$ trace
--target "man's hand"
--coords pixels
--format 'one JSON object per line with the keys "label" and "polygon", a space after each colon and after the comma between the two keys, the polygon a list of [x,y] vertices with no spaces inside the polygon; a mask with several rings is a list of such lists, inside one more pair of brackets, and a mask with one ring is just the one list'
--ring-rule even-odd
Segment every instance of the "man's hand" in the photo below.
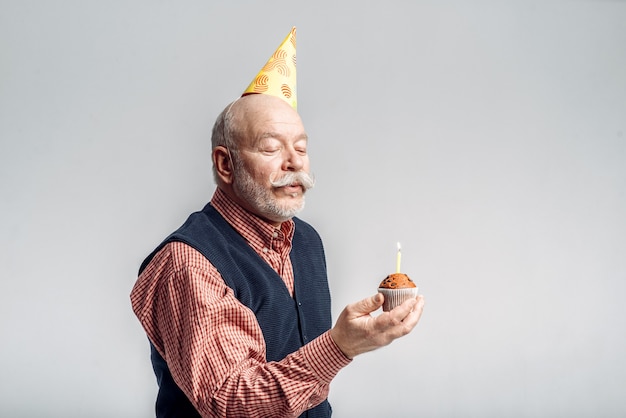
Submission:
{"label": "man's hand", "polygon": [[414,299],[407,300],[401,305],[388,312],[384,312],[376,317],[371,316],[371,312],[373,312],[382,306],[384,299],[383,295],[379,293],[373,296],[347,306],[340,315],[334,327],[330,330],[330,334],[336,344],[348,358],[353,358],[358,355],[388,345],[394,340],[407,334],[416,326],[421,316],[424,305],[424,299],[421,295]]}

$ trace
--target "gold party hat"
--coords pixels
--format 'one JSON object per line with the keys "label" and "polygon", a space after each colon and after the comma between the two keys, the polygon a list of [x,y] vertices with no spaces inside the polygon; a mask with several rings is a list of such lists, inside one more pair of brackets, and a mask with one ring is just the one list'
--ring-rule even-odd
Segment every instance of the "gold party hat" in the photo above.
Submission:
{"label": "gold party hat", "polygon": [[293,27],[290,32],[241,96],[249,94],[266,94],[281,98],[297,110],[296,77],[296,27]]}

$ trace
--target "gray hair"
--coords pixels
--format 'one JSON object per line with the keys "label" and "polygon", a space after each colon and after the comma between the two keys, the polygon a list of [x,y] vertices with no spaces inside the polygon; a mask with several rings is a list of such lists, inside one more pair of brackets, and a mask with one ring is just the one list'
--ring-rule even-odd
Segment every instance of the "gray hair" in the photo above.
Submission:
{"label": "gray hair", "polygon": [[[214,124],[212,131],[211,141],[212,151],[218,146],[222,146],[227,148],[232,159],[233,154],[237,152],[236,141],[236,133],[233,124],[233,116],[231,109],[237,101],[235,100],[226,107],[218,116]],[[215,164],[212,168],[213,173],[213,177],[216,184],[218,183],[218,179]]]}

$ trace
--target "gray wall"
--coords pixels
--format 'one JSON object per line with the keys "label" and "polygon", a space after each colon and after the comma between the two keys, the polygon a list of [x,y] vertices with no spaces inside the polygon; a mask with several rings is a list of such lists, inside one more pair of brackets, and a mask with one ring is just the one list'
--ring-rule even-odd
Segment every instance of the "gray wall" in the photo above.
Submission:
{"label": "gray wall", "polygon": [[298,26],[299,109],[311,137],[310,152],[317,183],[301,216],[316,225],[325,238],[335,317],[344,305],[372,294],[380,280],[395,267],[396,241],[403,244],[403,270],[414,278],[427,298],[427,308],[416,332],[386,348],[358,358],[338,375],[330,390],[336,417],[616,417],[626,415],[626,304],[626,3],[622,1],[461,1],[309,2],[109,1],[1,1],[0,6],[0,371],[0,416],[18,417],[151,417],[156,387],[149,363],[146,337],[130,310],[128,295],[141,259],[171,230],[209,199],[214,187],[210,176],[209,131],[217,113],[244,89],[290,29]]}

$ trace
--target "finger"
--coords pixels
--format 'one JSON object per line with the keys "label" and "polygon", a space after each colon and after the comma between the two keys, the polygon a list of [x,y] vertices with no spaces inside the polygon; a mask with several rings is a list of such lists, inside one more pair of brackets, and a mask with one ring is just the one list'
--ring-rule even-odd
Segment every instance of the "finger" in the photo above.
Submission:
{"label": "finger", "polygon": [[421,317],[423,311],[424,305],[424,300],[422,296],[416,297],[416,303],[413,309],[402,319],[402,323],[407,326],[411,329],[418,323]]}
{"label": "finger", "polygon": [[356,312],[355,313],[360,315],[367,314],[373,312],[382,306],[384,299],[383,295],[379,293],[374,295],[357,302],[352,305],[352,309]]}
{"label": "finger", "polygon": [[396,307],[389,312],[392,318],[401,321],[415,309],[418,302],[417,298],[412,298],[405,301],[400,305]]}

